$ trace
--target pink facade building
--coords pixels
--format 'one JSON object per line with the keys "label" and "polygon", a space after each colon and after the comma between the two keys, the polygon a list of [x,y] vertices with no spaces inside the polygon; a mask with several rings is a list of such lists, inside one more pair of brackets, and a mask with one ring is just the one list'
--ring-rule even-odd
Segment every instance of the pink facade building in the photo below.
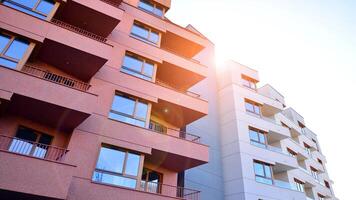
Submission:
{"label": "pink facade building", "polygon": [[0,199],[73,200],[99,200],[153,199],[157,200],[180,199],[199,200],[200,191],[185,188],[181,172],[209,162],[209,147],[200,141],[200,137],[184,131],[187,125],[207,115],[209,103],[197,94],[189,91],[191,87],[206,78],[213,63],[213,44],[191,26],[181,27],[168,20],[164,15],[170,8],[170,0],[1,0],[0,7]]}

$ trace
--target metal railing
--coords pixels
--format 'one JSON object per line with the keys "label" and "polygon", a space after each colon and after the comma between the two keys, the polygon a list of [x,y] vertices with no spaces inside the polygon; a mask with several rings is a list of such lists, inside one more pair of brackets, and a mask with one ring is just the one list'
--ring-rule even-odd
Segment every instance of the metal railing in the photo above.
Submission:
{"label": "metal railing", "polygon": [[179,130],[168,128],[164,126],[163,125],[156,122],[150,121],[149,128],[149,129],[155,132],[163,134],[167,134],[170,131],[177,134],[175,135],[181,139],[182,139],[197,143],[200,143],[200,138],[199,136],[184,132]]}
{"label": "metal railing", "polygon": [[107,40],[105,37],[97,35],[81,28],[75,26],[62,21],[54,18],[50,21],[54,24],[58,26],[74,32],[87,37],[106,44]]}
{"label": "metal railing", "polygon": [[178,92],[183,93],[185,94],[196,98],[200,98],[200,95],[196,93],[190,91],[182,90],[178,89],[170,84],[158,79],[156,79],[156,84],[170,89],[174,90]]}
{"label": "metal railing", "polygon": [[0,135],[0,149],[3,150],[11,152],[25,155],[29,156],[43,159],[48,160],[62,162],[64,158],[64,157],[69,150],[57,147],[39,143],[14,137],[7,136],[3,135]]}
{"label": "metal railing", "polygon": [[182,187],[167,185],[155,182],[153,182],[141,181],[139,190],[142,191],[159,194],[172,197],[179,198],[186,200],[199,200],[200,198],[200,191],[189,189]]}
{"label": "metal railing", "polygon": [[120,5],[122,1],[120,0],[119,2],[112,0],[99,0],[113,6],[119,8]]}
{"label": "metal railing", "polygon": [[65,86],[83,91],[87,91],[90,87],[90,85],[86,83],[79,81],[66,77],[62,76],[46,70],[40,69],[36,67],[28,65],[26,65],[22,68],[22,72],[32,75],[39,78]]}

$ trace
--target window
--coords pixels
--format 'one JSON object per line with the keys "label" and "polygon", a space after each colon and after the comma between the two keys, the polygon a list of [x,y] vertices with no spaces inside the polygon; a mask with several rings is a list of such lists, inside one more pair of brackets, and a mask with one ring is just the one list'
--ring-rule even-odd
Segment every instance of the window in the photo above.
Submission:
{"label": "window", "polygon": [[266,138],[267,133],[261,130],[250,127],[249,128],[249,132],[250,140],[251,144],[252,144],[259,147],[266,148],[267,144],[267,136]]}
{"label": "window", "polygon": [[29,42],[25,40],[9,35],[1,33],[0,34],[0,65],[10,68],[15,69],[18,63],[22,58],[28,48],[29,44]]}
{"label": "window", "polygon": [[301,181],[297,179],[294,179],[297,191],[304,192],[304,183]]}
{"label": "window", "polygon": [[148,104],[132,97],[128,97],[120,94],[116,94],[113,101],[112,107],[109,114],[109,118],[134,125],[142,127],[145,127],[146,123],[146,120],[148,112]]}
{"label": "window", "polygon": [[160,17],[163,17],[165,11],[163,7],[152,2],[145,0],[140,0],[139,5],[138,4],[139,8],[140,8],[144,10]]}
{"label": "window", "polygon": [[324,200],[325,198],[326,197],[320,194],[318,194],[318,200]]}
{"label": "window", "polygon": [[297,153],[292,150],[288,148],[287,147],[287,151],[290,156],[295,157],[297,156]]}
{"label": "window", "polygon": [[308,144],[304,143],[304,146],[306,151],[310,156],[311,154],[311,148]]}
{"label": "window", "polygon": [[138,180],[138,176],[140,168],[141,156],[137,154],[122,150],[114,147],[106,146],[101,146],[100,152],[96,167],[92,179],[97,182],[109,184],[131,188],[135,188]]}
{"label": "window", "polygon": [[143,79],[151,81],[153,77],[155,69],[155,64],[152,62],[145,60],[147,59],[140,58],[129,53],[126,53],[126,54],[124,58],[123,65],[121,69],[121,71],[140,78]]}
{"label": "window", "polygon": [[162,174],[152,170],[145,168],[144,167],[141,179],[141,184],[140,186],[143,191],[145,191],[153,193],[161,193],[162,188],[161,187],[163,176]]}
{"label": "window", "polygon": [[242,80],[242,85],[251,89],[255,90],[257,89],[256,85],[257,81],[247,76],[243,75],[241,76]]}
{"label": "window", "polygon": [[272,177],[272,169],[270,164],[265,163],[258,161],[254,161],[254,164],[255,180],[258,182],[272,185],[273,184]]}
{"label": "window", "polygon": [[160,35],[158,31],[156,31],[149,27],[142,24],[137,23],[139,22],[134,22],[131,32],[132,35],[141,39],[149,42],[153,44],[158,45],[158,43],[160,39]]}
{"label": "window", "polygon": [[328,187],[326,188],[331,189],[329,182],[324,180],[324,183],[325,187]]}
{"label": "window", "polygon": [[41,19],[46,19],[48,15],[49,15],[53,8],[55,3],[54,0],[3,0],[3,4],[13,8]]}
{"label": "window", "polygon": [[317,180],[318,180],[318,170],[312,167],[310,167],[311,171],[311,175]]}
{"label": "window", "polygon": [[260,104],[257,103],[247,99],[245,99],[245,105],[246,111],[249,111],[247,112],[253,113],[257,115],[261,115],[260,110]]}
{"label": "window", "polygon": [[22,126],[20,126],[17,131],[16,134],[15,138],[12,140],[8,150],[11,152],[27,155],[40,158],[45,158],[50,144],[51,144],[53,137],[49,135],[42,133],[36,131]]}
{"label": "window", "polygon": [[318,157],[317,161],[322,165],[323,165],[322,159],[321,161]]}

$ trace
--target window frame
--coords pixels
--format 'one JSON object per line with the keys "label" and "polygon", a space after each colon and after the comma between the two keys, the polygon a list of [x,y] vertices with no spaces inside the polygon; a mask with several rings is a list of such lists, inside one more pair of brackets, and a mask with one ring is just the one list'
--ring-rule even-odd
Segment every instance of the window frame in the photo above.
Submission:
{"label": "window frame", "polygon": [[[254,79],[250,77],[243,74],[241,74],[242,84],[245,87],[251,89],[255,91],[257,91],[257,81]],[[246,84],[247,83],[249,84]]]}
{"label": "window frame", "polygon": [[[258,103],[251,100],[245,98],[244,103],[245,103],[245,108],[246,112],[251,113],[260,117],[262,116],[262,114],[261,109],[262,105]],[[247,106],[246,105],[248,104],[252,105],[253,109],[253,111],[247,109]],[[256,112],[257,109],[255,108],[258,107],[259,113]]]}
{"label": "window frame", "polygon": [[[94,179],[94,176],[95,172],[99,173],[106,174],[118,177],[128,178],[129,179],[136,180],[136,184],[134,189],[136,189],[140,183],[141,179],[143,166],[144,156],[143,154],[125,149],[115,146],[107,144],[102,144],[99,149],[97,156],[96,164],[95,165],[92,176],[92,181],[96,183],[102,184],[106,184],[121,187],[130,188],[132,187],[127,187],[123,185],[120,185],[112,183],[107,183],[97,180]],[[124,161],[123,161],[122,165],[123,165],[122,169],[122,173],[102,169],[98,168],[97,167],[99,161],[101,149],[104,148],[102,147],[106,148],[124,153],[125,153]],[[133,154],[139,156],[139,163],[137,171],[137,176],[134,176],[126,173],[127,162],[129,154]]]}
{"label": "window frame", "polygon": [[310,167],[311,175],[312,175],[314,179],[318,180],[319,178],[318,174],[318,170],[311,166]]}
{"label": "window frame", "polygon": [[297,153],[289,148],[287,148],[287,151],[290,156],[296,158],[298,154],[299,153]]}
{"label": "window frame", "polygon": [[[31,42],[28,40],[18,36],[11,34],[10,34],[6,32],[0,31],[0,35],[7,37],[9,37],[9,40],[2,51],[0,51],[0,58],[7,60],[11,62],[16,63],[16,65],[14,68],[7,66],[3,65],[6,67],[12,69],[16,69],[21,61],[22,60],[23,60],[27,52],[29,51]],[[27,47],[24,53],[20,59],[17,59],[6,55],[7,52],[14,42],[15,40],[22,41],[26,41],[27,43]]]}
{"label": "window frame", "polygon": [[[4,0],[0,3],[7,2],[14,5],[22,8],[29,11],[30,12],[32,12],[36,14],[45,17],[39,19],[47,19],[51,14],[55,8],[56,3],[57,2],[53,1],[53,6],[51,10],[48,14],[42,12],[38,10],[37,9],[41,2],[47,0],[36,0],[36,2],[32,8],[26,6],[22,4],[15,2],[12,0]],[[23,12],[27,14],[29,14],[34,17],[39,18],[39,17],[32,15],[29,13]],[[19,10],[21,12],[22,12],[24,11]]]}
{"label": "window frame", "polygon": [[[267,136],[268,133],[265,131],[249,126],[249,136],[250,136],[250,132],[252,131],[256,132],[258,137],[258,141],[255,140],[250,137],[250,141],[252,144],[257,143],[259,144],[257,145],[263,145],[266,149],[268,145]],[[261,142],[261,137],[263,137],[264,141],[265,142]]]}
{"label": "window frame", "polygon": [[[150,182],[148,181],[149,177],[149,174],[152,173],[157,173],[157,174],[159,177],[159,181],[157,183],[157,191],[154,193],[161,194],[162,192],[163,176],[164,176],[163,173],[161,173],[159,172],[146,167],[143,167],[142,172],[141,179],[139,180],[144,181],[145,185],[144,187],[144,191],[147,191],[148,185],[148,183],[153,183],[155,182]],[[146,178],[145,180],[142,180],[143,172],[146,168],[147,173]],[[153,191],[148,191],[151,192]]]}
{"label": "window frame", "polygon": [[[153,82],[155,81],[156,73],[157,69],[157,65],[155,62],[151,61],[150,60],[143,57],[130,52],[126,52],[123,59],[121,69],[120,71],[129,75],[131,75],[141,79]],[[124,61],[126,57],[130,57],[139,61],[142,62],[141,69],[141,71],[139,72],[124,65]],[[144,73],[146,63],[154,65],[153,66],[153,70],[152,77]],[[123,71],[122,69],[126,70],[139,75],[141,75],[139,76],[134,76],[136,75]],[[148,78],[146,79],[141,77],[140,76],[143,76]]]}
{"label": "window frame", "polygon": [[[136,6],[140,9],[153,15],[160,18],[164,18],[166,12],[166,8],[164,6],[160,5],[155,2],[147,0],[139,0],[138,2],[138,6]],[[152,7],[152,11],[146,9],[140,6],[141,3],[143,3],[151,6]],[[154,11],[155,11],[155,9],[161,10],[162,12],[162,17],[161,15],[157,15]],[[160,8],[162,9],[159,9]]]}
{"label": "window frame", "polygon": [[[262,183],[272,185],[274,184],[273,175],[273,168],[272,170],[273,165],[260,161],[256,160],[254,160],[253,163],[254,172],[255,176],[255,180],[260,183]],[[255,164],[259,164],[263,166],[263,172],[264,176],[256,174],[255,168]],[[271,182],[271,184],[264,182],[257,181],[257,177],[261,178],[265,180],[270,180]],[[271,177],[266,176],[266,172],[265,167],[268,167],[271,174]]]}
{"label": "window frame", "polygon": [[[121,116],[144,122],[144,126],[142,127],[146,128],[148,119],[149,119],[150,109],[151,104],[146,101],[142,100],[142,99],[125,94],[124,93],[116,92],[113,97],[113,98],[108,117],[110,114],[111,113],[116,114]],[[128,114],[120,112],[120,111],[113,110],[112,107],[116,96],[119,96],[126,99],[133,100],[135,103],[133,112],[132,116]],[[137,109],[138,103],[142,103],[147,105],[147,110],[146,117],[145,119],[137,117],[136,116]],[[110,119],[124,123],[140,127],[142,126],[140,126],[123,121],[117,120],[118,119],[113,119],[109,117]]]}
{"label": "window frame", "polygon": [[[137,21],[134,21],[133,26],[132,24],[130,35],[136,38],[140,39],[140,40],[145,42],[156,46],[160,46],[161,40],[161,32],[149,26]],[[146,39],[146,37],[143,37],[137,34],[132,31],[134,27],[135,26],[136,26],[144,29],[148,31],[148,35]],[[157,43],[154,42],[150,40],[152,32],[156,33],[158,35],[158,39]]]}

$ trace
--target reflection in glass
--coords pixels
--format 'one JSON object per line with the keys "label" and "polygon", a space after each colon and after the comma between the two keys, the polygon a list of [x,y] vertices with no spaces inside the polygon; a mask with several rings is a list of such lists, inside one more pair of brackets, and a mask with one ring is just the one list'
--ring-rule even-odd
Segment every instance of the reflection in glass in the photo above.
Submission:
{"label": "reflection in glass", "polygon": [[135,187],[136,189],[136,184],[137,180],[130,178],[120,176],[116,175],[107,174],[102,172],[95,171],[92,178],[93,178],[93,181],[109,184],[126,187],[134,189]]}
{"label": "reflection in glass", "polygon": [[26,41],[21,40],[17,39],[15,39],[11,44],[5,53],[5,57],[6,56],[13,58],[17,60],[20,60],[23,56],[27,49],[29,45],[30,44]]}
{"label": "reflection in glass", "polygon": [[123,169],[124,162],[125,158],[125,153],[123,152],[108,148],[104,147],[102,147],[100,151],[99,157],[96,168],[99,169],[120,173],[122,173]]}

